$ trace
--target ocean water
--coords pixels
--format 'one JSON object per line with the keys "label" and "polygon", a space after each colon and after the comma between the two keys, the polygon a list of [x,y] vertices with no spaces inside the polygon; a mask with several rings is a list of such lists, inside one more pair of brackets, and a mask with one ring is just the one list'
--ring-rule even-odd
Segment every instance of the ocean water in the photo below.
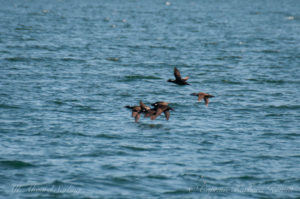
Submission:
{"label": "ocean water", "polygon": [[[1,1],[0,14],[0,197],[25,199],[62,198],[94,199],[99,198],[238,198],[300,198],[300,11],[300,0],[255,0],[251,1],[193,0],[148,1],[142,0],[94,0],[78,1],[11,0]],[[146,105],[158,101],[167,101],[174,109],[168,122],[162,115],[155,121],[142,117],[137,124],[124,106],[138,104],[141,99]],[[173,67],[178,68],[183,76],[189,76],[189,86],[180,86],[166,82],[173,77]],[[216,96],[207,107],[194,96],[189,95],[194,92],[206,92]]]}

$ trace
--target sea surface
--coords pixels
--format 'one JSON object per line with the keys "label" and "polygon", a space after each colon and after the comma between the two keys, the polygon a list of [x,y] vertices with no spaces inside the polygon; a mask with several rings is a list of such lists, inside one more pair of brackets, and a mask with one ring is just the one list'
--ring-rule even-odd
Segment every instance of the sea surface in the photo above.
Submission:
{"label": "sea surface", "polygon": [[[50,0],[1,0],[0,13],[0,198],[34,199],[57,198],[100,199],[165,198],[169,199],[228,198],[234,199],[279,198],[300,198],[300,0],[294,0],[172,0],[168,1],[158,0]],[[149,105],[157,101],[168,101],[173,109],[169,122],[163,115],[154,120],[142,117],[137,124],[125,105],[138,105],[140,100]],[[183,77],[189,76],[189,86],[179,86],[166,81],[173,78],[174,66],[179,69]],[[207,107],[194,96],[189,95],[194,92],[205,92],[215,96]]]}

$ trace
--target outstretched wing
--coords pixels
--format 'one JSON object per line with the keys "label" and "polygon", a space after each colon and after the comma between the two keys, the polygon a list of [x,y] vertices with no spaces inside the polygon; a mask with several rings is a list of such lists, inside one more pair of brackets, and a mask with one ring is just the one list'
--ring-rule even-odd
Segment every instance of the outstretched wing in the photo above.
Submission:
{"label": "outstretched wing", "polygon": [[207,97],[204,98],[205,102],[205,105],[208,106],[209,100],[209,98]]}
{"label": "outstretched wing", "polygon": [[160,114],[164,111],[163,110],[162,108],[158,108],[156,111],[155,115],[153,115],[151,116],[151,120],[157,119],[156,118],[160,115],[162,115]]}
{"label": "outstretched wing", "polygon": [[138,122],[140,118],[140,114],[138,113],[135,117],[135,122]]}
{"label": "outstretched wing", "polygon": [[186,81],[190,78],[188,76],[186,77],[181,80]]}
{"label": "outstretched wing", "polygon": [[141,101],[140,102],[141,111],[146,111],[147,110],[147,106]]}
{"label": "outstretched wing", "polygon": [[204,97],[204,95],[200,94],[198,94],[198,101],[200,102]]}
{"label": "outstretched wing", "polygon": [[164,111],[164,113],[167,121],[168,119],[169,121],[170,113],[169,111]]}
{"label": "outstretched wing", "polygon": [[175,66],[174,69],[174,75],[177,80],[181,80],[181,76],[179,71]]}
{"label": "outstretched wing", "polygon": [[139,112],[133,111],[132,112],[132,117],[136,117],[136,116],[138,113]]}
{"label": "outstretched wing", "polygon": [[150,117],[151,115],[151,117],[156,114],[156,110],[150,109],[145,112],[145,117]]}

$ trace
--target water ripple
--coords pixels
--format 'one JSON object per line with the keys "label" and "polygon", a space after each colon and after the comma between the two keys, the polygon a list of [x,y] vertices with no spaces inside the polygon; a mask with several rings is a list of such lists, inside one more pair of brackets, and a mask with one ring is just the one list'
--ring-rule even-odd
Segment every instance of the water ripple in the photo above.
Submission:
{"label": "water ripple", "polygon": [[29,167],[33,167],[36,165],[27,162],[16,160],[0,160],[0,167],[5,168],[20,169],[26,168]]}
{"label": "water ripple", "polygon": [[[300,127],[299,74],[299,2],[288,3],[283,0],[223,1],[172,1],[168,2],[124,1],[76,1],[76,4],[66,1],[50,1],[46,4],[42,1],[16,1],[1,4],[0,21],[0,179],[0,195],[6,198],[173,198],[293,198],[299,194],[300,164],[299,131]],[[137,105],[141,99],[148,105],[157,101],[167,101],[175,110],[167,122],[163,115],[154,120],[142,117],[137,124],[125,105]],[[168,83],[168,79],[174,79],[174,67],[178,68],[183,76],[189,76],[190,85],[184,86]],[[207,106],[189,94],[202,91],[215,95]],[[13,183],[21,186],[15,186],[15,192],[11,191]]]}

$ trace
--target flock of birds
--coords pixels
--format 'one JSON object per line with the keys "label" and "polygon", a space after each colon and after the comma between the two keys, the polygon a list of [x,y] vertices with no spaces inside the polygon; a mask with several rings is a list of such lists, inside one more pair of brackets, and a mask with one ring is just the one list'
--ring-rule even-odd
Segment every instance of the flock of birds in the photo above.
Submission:
{"label": "flock of birds", "polygon": [[[138,122],[141,116],[141,114],[144,114],[144,117],[150,117],[151,120],[154,120],[163,113],[164,113],[166,120],[169,120],[170,116],[170,110],[174,111],[175,110],[171,107],[170,107],[168,102],[159,101],[152,104],[153,108],[149,108],[151,107],[145,105],[142,101],[140,101],[140,105],[134,106],[126,106],[124,107],[132,110],[132,117],[136,118],[135,119],[135,122]],[[174,72],[175,80],[169,79],[168,82],[171,82],[180,85],[191,85],[186,81],[190,78],[188,77],[182,78],[180,73],[178,69],[174,66]],[[198,101],[200,102],[203,98],[207,107],[208,106],[209,100],[209,98],[215,97],[214,96],[207,93],[200,92],[198,93],[193,93],[190,95],[194,96],[198,96]]]}

